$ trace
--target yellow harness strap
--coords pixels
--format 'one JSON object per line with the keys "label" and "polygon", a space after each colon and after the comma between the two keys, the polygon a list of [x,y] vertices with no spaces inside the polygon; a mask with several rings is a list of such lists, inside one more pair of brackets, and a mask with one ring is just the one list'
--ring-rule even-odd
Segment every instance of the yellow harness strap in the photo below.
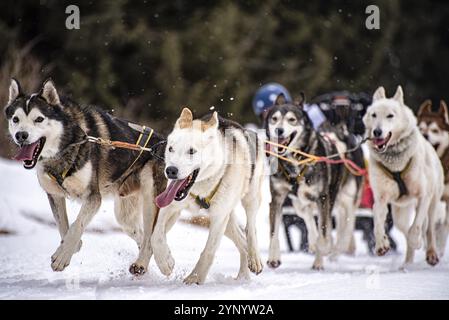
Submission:
{"label": "yellow harness strap", "polygon": [[203,198],[198,195],[191,193],[190,194],[195,200],[195,201],[200,207],[204,209],[208,209],[210,208],[210,204],[219,187],[221,183],[221,179],[219,182],[209,195],[205,198]]}
{"label": "yellow harness strap", "polygon": [[[143,126],[143,132],[141,132],[136,143],[136,145],[138,145],[144,148],[147,146],[154,132],[154,130]],[[127,171],[131,169],[141,156],[144,150],[141,150],[136,158],[127,170]]]}
{"label": "yellow harness strap", "polygon": [[[295,179],[297,184],[299,184],[303,177],[307,168],[306,164],[305,166],[304,164],[303,167],[300,172]],[[280,167],[282,172],[287,180],[290,181],[291,181],[292,177],[288,174],[285,168],[282,164],[283,163],[279,162]]]}
{"label": "yellow harness strap", "polygon": [[[65,169],[64,170],[61,174],[61,175],[62,180],[63,182],[66,177],[71,167]],[[55,181],[59,183],[58,179],[52,174],[51,173],[47,173],[50,178],[54,181]]]}

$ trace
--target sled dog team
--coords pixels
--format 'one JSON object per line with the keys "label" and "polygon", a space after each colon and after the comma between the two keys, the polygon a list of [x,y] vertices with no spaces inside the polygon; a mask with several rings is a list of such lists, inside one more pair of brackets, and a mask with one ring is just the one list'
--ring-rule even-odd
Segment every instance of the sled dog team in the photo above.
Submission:
{"label": "sled dog team", "polygon": [[[349,132],[344,121],[336,125],[324,124],[316,131],[304,110],[304,95],[293,103],[287,102],[281,94],[265,115],[264,126],[269,143],[237,123],[221,117],[215,112],[198,120],[187,107],[183,109],[168,137],[164,137],[150,128],[138,126],[112,116],[99,108],[82,106],[60,95],[51,79],[45,82],[39,92],[27,95],[14,78],[9,86],[9,100],[5,108],[10,135],[19,148],[15,159],[21,161],[26,169],[36,168],[39,183],[46,193],[61,237],[61,243],[51,258],[52,270],[61,271],[69,265],[72,256],[81,249],[83,231],[99,209],[104,196],[113,195],[116,219],[125,233],[135,240],[139,248],[139,256],[129,269],[132,274],[139,275],[146,273],[152,255],[163,275],[171,275],[175,263],[169,248],[166,235],[184,210],[207,213],[209,232],[207,242],[194,269],[184,280],[187,285],[204,283],[223,235],[232,240],[240,254],[239,279],[248,279],[251,272],[259,274],[263,268],[257,241],[256,218],[261,202],[261,189],[268,163],[271,171],[270,238],[268,266],[276,269],[281,263],[279,237],[282,203],[289,197],[297,214],[303,218],[308,230],[309,250],[315,254],[314,269],[323,269],[324,256],[355,252],[354,235],[355,212],[360,202],[364,175],[354,173],[341,162],[330,163],[326,162],[308,163],[296,150],[333,159],[347,159],[364,171],[365,163],[360,144]],[[415,250],[425,247],[427,263],[435,266],[443,253],[449,230],[449,120],[447,106],[442,101],[438,112],[433,112],[429,100],[418,111],[419,125],[412,111],[405,103],[401,86],[392,98],[388,99],[382,86],[374,94],[372,103],[363,118],[369,153],[369,179],[375,198],[373,211],[377,255],[384,255],[389,249],[389,242],[385,232],[386,215],[391,204],[395,226],[405,235],[407,242],[405,265],[412,263]],[[66,209],[66,198],[80,201],[82,205],[76,220],[69,226]],[[138,145],[147,151],[115,148],[92,142],[92,136],[99,141],[116,141]],[[240,201],[246,211],[246,225],[244,229],[239,225],[235,208]],[[332,239],[333,217],[336,222],[336,239]]]}

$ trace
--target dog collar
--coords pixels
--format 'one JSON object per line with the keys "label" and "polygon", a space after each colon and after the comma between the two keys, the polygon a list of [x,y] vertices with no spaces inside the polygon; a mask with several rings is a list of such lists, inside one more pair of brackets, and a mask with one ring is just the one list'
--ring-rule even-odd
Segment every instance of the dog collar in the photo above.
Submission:
{"label": "dog collar", "polygon": [[410,158],[410,160],[402,171],[394,171],[396,172],[391,171],[380,162],[377,162],[377,163],[382,171],[391,179],[395,181],[398,186],[399,192],[399,197],[397,198],[400,198],[405,195],[408,195],[408,190],[406,185],[403,179],[404,175],[407,173],[411,166],[412,160],[414,158]]}
{"label": "dog collar", "polygon": [[208,209],[210,208],[210,204],[219,187],[221,183],[221,178],[219,182],[208,196],[204,198],[191,192],[190,195],[194,198],[196,203],[202,208],[204,209]]}

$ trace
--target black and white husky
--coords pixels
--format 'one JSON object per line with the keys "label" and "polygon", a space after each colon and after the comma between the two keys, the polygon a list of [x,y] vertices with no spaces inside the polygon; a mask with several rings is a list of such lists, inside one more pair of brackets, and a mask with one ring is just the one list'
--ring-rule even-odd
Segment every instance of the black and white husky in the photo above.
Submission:
{"label": "black and white husky", "polygon": [[[311,165],[298,165],[276,157],[270,157],[270,162],[275,173],[270,178],[270,186],[272,197],[272,201],[270,205],[270,244],[268,265],[273,268],[280,266],[279,226],[281,219],[281,207],[285,199],[289,194],[297,214],[304,219],[308,230],[309,250],[314,251],[316,255],[313,265],[313,269],[323,269],[323,256],[332,252],[332,212],[334,208],[339,210],[337,217],[337,242],[333,252],[337,254],[353,250],[353,233],[355,218],[355,211],[360,200],[361,186],[361,178],[354,178],[347,173],[342,164],[334,164],[330,165],[322,162]],[[304,96],[301,101],[292,104],[286,103],[282,94],[266,115],[265,126],[269,140],[314,155],[327,156],[343,153],[353,146],[349,143],[342,143],[342,139],[337,132],[327,132],[327,137],[315,131],[311,122],[303,108]],[[270,150],[287,159],[304,160],[302,156],[282,147],[270,146]],[[363,167],[363,155],[356,162]],[[315,222],[314,215],[318,211],[318,228]]]}
{"label": "black and white husky", "polygon": [[[98,108],[92,107],[83,107],[59,95],[52,81],[46,81],[39,92],[31,95],[25,94],[16,80],[12,80],[9,90],[9,100],[4,112],[9,124],[9,133],[20,149],[14,159],[21,161],[27,170],[36,167],[39,183],[46,193],[62,239],[61,243],[51,258],[51,268],[56,271],[61,271],[69,265],[73,254],[81,248],[81,238],[85,229],[100,207],[103,196],[111,193],[114,197],[116,218],[123,230],[141,246],[145,229],[147,233],[151,230],[158,210],[154,204],[154,195],[162,191],[164,187],[163,164],[150,153],[143,153],[139,156],[139,152],[120,149],[113,149],[87,142],[86,135],[112,140],[135,143],[139,136],[139,132],[129,127],[127,122],[115,118]],[[76,219],[69,227],[66,209],[66,198],[78,200],[83,204]],[[162,137],[154,132],[149,138],[148,145],[161,145]],[[161,150],[155,149],[162,157],[164,149],[160,146]],[[143,272],[131,266],[131,272]],[[144,247],[151,256],[151,248]]]}
{"label": "black and white husky", "polygon": [[[237,123],[218,117],[216,112],[201,119],[194,120],[190,109],[184,108],[172,132],[168,135],[165,156],[166,165],[165,172],[168,182],[167,189],[156,198],[156,203],[161,209],[151,241],[156,263],[163,274],[168,275],[173,271],[174,262],[167,243],[166,234],[177,220],[181,210],[186,209],[192,212],[202,211],[209,216],[209,237],[199,260],[190,275],[183,280],[187,284],[203,284],[211,266],[222,236],[226,235],[234,242],[240,253],[240,270],[237,278],[249,278],[249,270],[257,274],[263,270],[257,243],[256,228],[256,217],[261,201],[261,185],[263,180],[264,160],[263,144],[259,141],[256,133],[245,130]],[[247,219],[246,236],[238,225],[235,209],[240,200],[245,210]]]}

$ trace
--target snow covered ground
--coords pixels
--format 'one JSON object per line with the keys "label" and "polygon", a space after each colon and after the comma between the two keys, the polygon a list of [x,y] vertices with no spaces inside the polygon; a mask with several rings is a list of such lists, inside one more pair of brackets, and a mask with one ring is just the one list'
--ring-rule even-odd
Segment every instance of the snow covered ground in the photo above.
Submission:
{"label": "snow covered ground", "polygon": [[[178,223],[169,234],[169,241],[176,263],[174,273],[169,279],[160,274],[155,264],[151,261],[149,273],[137,280],[126,271],[137,255],[137,247],[131,239],[117,230],[110,202],[106,201],[83,237],[83,249],[74,256],[70,265],[64,272],[56,273],[50,269],[50,257],[60,242],[45,194],[39,187],[34,171],[27,171],[19,164],[0,159],[0,299],[224,299],[449,299],[449,248],[438,266],[433,268],[424,263],[424,252],[417,253],[416,262],[408,271],[398,271],[403,259],[404,239],[398,232],[393,233],[399,244],[399,253],[380,258],[369,256],[361,235],[357,233],[357,251],[354,257],[344,256],[335,261],[325,260],[326,271],[316,272],[310,269],[313,259],[311,255],[299,253],[285,253],[286,248],[285,241],[281,239],[284,251],[282,266],[276,270],[265,269],[259,276],[253,276],[250,282],[241,282],[233,279],[238,271],[238,252],[227,238],[223,240],[206,282],[203,286],[184,286],[181,281],[193,268],[205,243],[208,231],[197,227]],[[269,197],[267,192],[266,201],[259,215],[259,241],[263,258],[267,259],[268,237],[268,223],[267,206]],[[72,220],[75,216],[79,205],[71,202],[68,209]]]}

